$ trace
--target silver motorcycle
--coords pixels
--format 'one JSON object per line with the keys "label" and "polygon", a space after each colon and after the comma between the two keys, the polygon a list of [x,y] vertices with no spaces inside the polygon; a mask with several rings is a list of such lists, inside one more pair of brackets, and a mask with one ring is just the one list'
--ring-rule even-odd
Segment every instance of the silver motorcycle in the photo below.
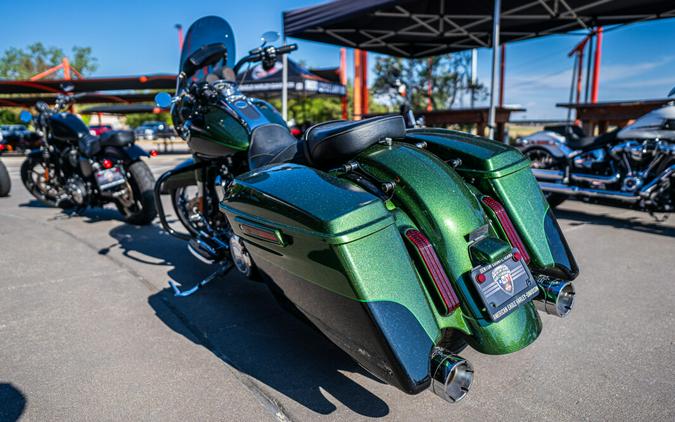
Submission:
{"label": "silver motorcycle", "polygon": [[675,103],[671,102],[661,108],[653,110],[626,127],[617,129],[595,137],[585,135],[579,126],[572,125],[549,127],[518,140],[519,149],[532,161],[532,170],[552,207],[556,207],[571,196],[587,201],[634,208],[651,212],[672,212],[675,206],[675,185],[672,180],[675,173]]}

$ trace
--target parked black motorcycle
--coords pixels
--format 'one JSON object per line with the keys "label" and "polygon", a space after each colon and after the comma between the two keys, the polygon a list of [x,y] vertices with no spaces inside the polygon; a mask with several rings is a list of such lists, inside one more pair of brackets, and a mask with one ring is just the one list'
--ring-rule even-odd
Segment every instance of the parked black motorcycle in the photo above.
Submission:
{"label": "parked black motorcycle", "polygon": [[675,174],[675,107],[672,103],[643,116],[624,128],[614,130],[596,137],[586,136],[580,128],[574,125],[550,127],[519,140],[521,151],[532,160],[532,170],[551,206],[555,207],[569,197],[575,197],[586,201],[626,206],[649,212],[672,212],[675,208],[675,184],[672,179]]}
{"label": "parked black motorcycle", "polygon": [[[90,206],[99,207],[111,202],[115,204],[128,223],[142,225],[150,223],[157,214],[153,196],[154,178],[148,166],[141,158],[149,155],[134,143],[134,134],[130,131],[109,131],[99,136],[92,135],[84,122],[76,115],[66,111],[81,94],[71,95],[58,95],[54,109],[43,102],[36,103],[37,114],[34,120],[35,127],[44,137],[44,147],[30,151],[21,167],[21,177],[25,186],[32,195],[45,203],[73,211],[79,212]],[[28,111],[22,111],[21,118],[26,123],[34,119]],[[63,89],[69,92],[69,87]]]}
{"label": "parked black motorcycle", "polygon": [[[8,172],[6,167],[0,159],[0,197],[4,197],[8,195],[11,189],[11,180]],[[4,151],[4,144],[0,143],[0,156]]]}

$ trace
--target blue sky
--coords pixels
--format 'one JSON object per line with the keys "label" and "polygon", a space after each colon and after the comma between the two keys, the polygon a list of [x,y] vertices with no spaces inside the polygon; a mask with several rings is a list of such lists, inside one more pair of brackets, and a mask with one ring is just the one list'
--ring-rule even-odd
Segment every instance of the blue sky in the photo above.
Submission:
{"label": "blue sky", "polygon": [[[104,76],[176,72],[178,60],[178,44],[174,24],[180,23],[186,28],[195,20],[204,15],[214,14],[227,18],[234,30],[239,54],[257,45],[260,33],[269,30],[281,31],[281,11],[320,3],[315,0],[242,0],[157,1],[149,0],[87,1],[1,0],[0,5],[0,51],[12,47],[22,47],[37,41],[69,50],[73,45],[90,46],[99,61],[98,76]],[[600,100],[662,98],[675,84],[675,19],[630,25],[607,33],[604,39],[600,93]],[[572,62],[566,53],[580,40],[580,36],[562,35],[515,43],[507,45],[506,86],[506,103],[524,105],[529,111],[514,118],[557,118],[565,116],[565,111],[555,107],[555,102],[566,102],[569,92]],[[338,66],[339,49],[328,45],[298,41],[301,48],[292,55],[314,67]],[[479,49],[479,79],[489,85],[490,52]]]}

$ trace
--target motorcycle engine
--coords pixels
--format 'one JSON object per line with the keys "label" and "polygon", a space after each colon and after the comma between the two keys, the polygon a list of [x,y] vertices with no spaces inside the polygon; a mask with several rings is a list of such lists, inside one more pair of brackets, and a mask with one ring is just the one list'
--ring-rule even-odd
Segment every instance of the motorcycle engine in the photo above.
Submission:
{"label": "motorcycle engine", "polygon": [[626,192],[634,192],[641,188],[648,180],[657,175],[651,174],[664,157],[675,155],[675,146],[666,141],[652,139],[643,141],[631,140],[618,144],[611,148],[610,155],[614,158],[619,161],[624,176],[622,186],[622,190]]}
{"label": "motorcycle engine", "polygon": [[593,169],[591,168],[603,166],[606,159],[606,152],[602,149],[593,150],[579,154],[574,159],[574,166],[578,168]]}
{"label": "motorcycle engine", "polygon": [[86,185],[82,178],[76,175],[74,175],[67,179],[65,186],[65,192],[68,197],[73,204],[77,206],[84,206],[86,203],[88,195],[88,190]]}

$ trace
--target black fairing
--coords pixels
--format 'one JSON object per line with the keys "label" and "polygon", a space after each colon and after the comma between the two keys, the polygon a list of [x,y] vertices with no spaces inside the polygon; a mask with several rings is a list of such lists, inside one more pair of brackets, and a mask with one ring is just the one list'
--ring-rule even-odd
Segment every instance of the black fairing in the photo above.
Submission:
{"label": "black fairing", "polygon": [[75,142],[84,137],[90,134],[89,130],[83,121],[75,115],[71,113],[55,113],[49,117],[49,125],[52,137],[57,140],[67,142]]}
{"label": "black fairing", "polygon": [[544,220],[544,227],[546,239],[555,262],[554,266],[538,271],[541,273],[558,279],[571,280],[575,279],[579,273],[579,269],[574,257],[551,210],[549,208]]}

